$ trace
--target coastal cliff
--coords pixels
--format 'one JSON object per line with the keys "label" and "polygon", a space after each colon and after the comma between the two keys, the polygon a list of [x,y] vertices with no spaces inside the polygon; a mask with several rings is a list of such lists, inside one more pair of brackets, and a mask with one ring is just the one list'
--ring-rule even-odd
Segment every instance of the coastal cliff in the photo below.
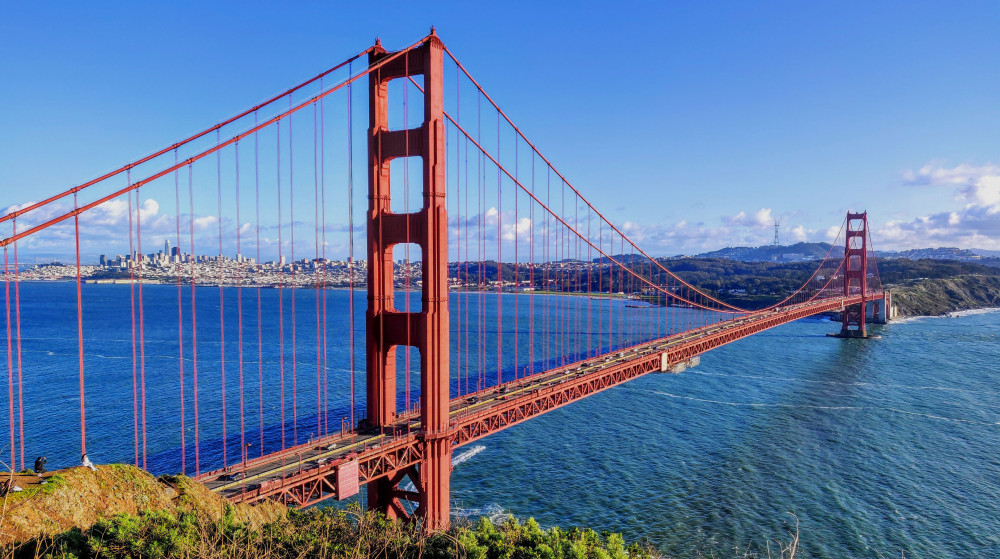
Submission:
{"label": "coastal cliff", "polygon": [[892,301],[897,310],[899,316],[938,316],[957,311],[993,307],[1000,307],[1000,276],[970,275],[961,275],[945,278],[921,278],[905,281],[889,287],[892,293]]}

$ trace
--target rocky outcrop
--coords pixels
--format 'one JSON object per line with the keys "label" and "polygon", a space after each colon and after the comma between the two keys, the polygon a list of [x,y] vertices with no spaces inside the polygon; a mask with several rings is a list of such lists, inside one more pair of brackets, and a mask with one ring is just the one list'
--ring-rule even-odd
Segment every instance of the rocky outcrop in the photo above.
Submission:
{"label": "rocky outcrop", "polygon": [[938,279],[929,279],[923,278],[907,281],[897,285],[888,286],[892,293],[892,301],[898,312],[898,316],[937,316],[957,311],[993,307],[1000,307],[1000,276],[965,275]]}

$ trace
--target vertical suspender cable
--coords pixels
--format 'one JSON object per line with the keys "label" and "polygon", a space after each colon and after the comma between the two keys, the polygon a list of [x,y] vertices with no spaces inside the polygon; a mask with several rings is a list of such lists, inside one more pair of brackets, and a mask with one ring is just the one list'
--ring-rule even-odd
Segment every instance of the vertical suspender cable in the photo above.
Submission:
{"label": "vertical suspender cable", "polygon": [[[469,230],[470,226],[469,219],[469,176],[468,139],[464,138],[465,154],[464,158],[465,168],[464,182],[465,196],[465,212],[464,216],[465,236],[465,256],[464,260],[465,284],[469,284],[468,270],[469,256]],[[469,352],[470,342],[470,296],[467,286],[464,290],[465,298],[465,319],[464,323],[466,331],[465,340],[465,381],[466,383],[465,392],[469,393],[470,356]]]}
{"label": "vertical suspender cable", "polygon": [[[126,260],[130,278],[129,284],[130,288],[132,366],[134,437],[135,467],[139,467],[139,428],[138,395],[138,382],[136,332],[135,291],[134,272],[136,261],[136,253],[133,246],[132,227],[133,212],[132,207],[132,192],[127,192],[129,223],[129,254]],[[127,182],[131,186],[130,169],[127,173]]]}
{"label": "vertical suspender cable", "polygon": [[200,451],[199,406],[198,399],[199,395],[198,382],[198,351],[197,334],[196,291],[197,276],[194,231],[194,224],[193,167],[193,163],[188,165],[189,222],[189,231],[190,251],[189,258],[191,278],[191,293],[190,297],[191,309],[192,355],[192,378],[195,454],[195,469],[196,475],[200,474]]}
{"label": "vertical suspender cable", "polygon": [[[262,318],[261,291],[260,281],[257,281],[256,293],[257,305],[257,338],[258,360],[258,395],[259,429],[259,455],[264,457],[264,418],[263,413],[264,405],[263,382]],[[260,230],[260,191],[259,168],[259,139],[258,132],[254,131],[254,138],[255,200],[255,239],[256,251],[255,272],[258,277],[261,271]],[[258,121],[258,113],[254,111],[254,123],[256,129]]]}
{"label": "vertical suspender cable", "polygon": [[140,188],[136,187],[136,236],[138,256],[139,338],[140,403],[140,415],[142,454],[143,469],[147,469],[147,454],[146,401],[145,360],[144,331],[144,307],[142,267],[143,260],[141,234],[141,215],[142,207],[140,193]]}
{"label": "vertical suspender cable", "polygon": [[[295,252],[294,187],[293,118],[290,114],[288,118],[289,138],[289,204],[290,218],[289,222],[290,232],[291,282],[290,286],[291,302],[291,343],[292,351],[291,356],[292,362],[293,444],[297,446],[297,379],[296,324],[297,320],[296,311],[296,269]],[[289,108],[292,104],[291,96],[289,96]]]}
{"label": "vertical suspender cable", "polygon": [[[566,358],[569,351],[568,322],[569,310],[571,303],[567,301],[568,297],[563,296],[563,309],[561,313],[561,349],[560,353],[561,361],[561,366],[567,363]],[[569,231],[568,227],[564,226],[560,228],[560,249],[562,252],[562,259],[569,260]],[[569,272],[563,271],[560,285],[560,291],[569,292]],[[566,215],[565,192],[565,180],[561,185],[561,215]]]}
{"label": "vertical suspender cable", "polygon": [[[601,308],[603,305],[598,298],[597,327],[597,346],[594,353],[595,357],[602,352],[603,342],[603,309]],[[603,256],[599,256],[597,268],[597,294],[600,295],[603,293]],[[603,253],[603,222],[599,220],[598,229],[598,254]]]}
{"label": "vertical suspender cable", "polygon": [[[583,338],[581,327],[581,297],[574,297],[575,303],[575,327],[576,349],[573,360],[578,360],[583,350],[582,346]],[[581,255],[581,246],[579,216],[579,203],[575,196],[573,199],[574,209],[574,223],[573,227],[576,234],[573,240],[576,247],[576,262],[578,263],[582,260]],[[576,263],[575,280],[577,293],[581,292],[581,270]]]}
{"label": "vertical suspender cable", "polygon": [[10,308],[10,285],[8,263],[8,250],[6,246],[4,248],[4,273],[5,295],[6,327],[7,353],[8,387],[9,419],[10,447],[11,460],[10,463],[10,468],[12,472],[16,469],[16,452],[14,410],[15,406],[14,401],[14,394],[12,340],[11,315]]}
{"label": "vertical suspender cable", "polygon": [[[354,293],[354,233],[353,210],[353,164],[352,87],[348,83],[347,92],[347,106],[348,182],[348,199],[347,210],[348,214],[349,244],[348,272],[349,284],[349,319],[348,323],[350,359],[349,372],[350,377],[349,382],[350,386],[349,427],[354,430],[356,400],[355,395],[355,316]],[[353,77],[353,69],[349,64],[349,75]]]}
{"label": "vertical suspender cable", "polygon": [[[327,337],[328,328],[327,315],[327,297],[328,263],[325,251],[326,246],[325,193],[325,126],[324,99],[320,98],[320,127],[320,182],[321,206],[320,219],[322,224],[321,237],[322,283],[322,363],[323,385],[323,428],[324,434],[329,435],[329,413],[328,390],[329,375]],[[321,79],[320,86],[322,92],[324,87]]]}
{"label": "vertical suspender cable", "polygon": [[284,331],[284,303],[285,277],[283,253],[281,175],[281,147],[280,120],[276,124],[276,175],[278,226],[278,266],[279,288],[279,355],[280,389],[281,445],[283,451],[286,447],[285,394]]}
{"label": "vertical suspender cable", "polygon": [[[497,296],[496,300],[497,318],[497,384],[502,383],[502,352],[503,328],[502,297],[503,273],[502,250],[502,223],[503,219],[502,212],[502,182],[501,169],[498,163],[497,168],[497,261],[496,265],[497,271]],[[500,116],[498,112],[497,117],[497,160],[500,161],[501,153],[500,124]]]}
{"label": "vertical suspender cable", "polygon": [[[22,361],[21,330],[20,295],[19,285],[20,283],[19,275],[18,244],[15,240],[14,244],[15,307],[17,363],[18,405],[18,413],[20,464],[20,469],[24,471],[24,421]],[[16,235],[17,227],[17,221],[15,216],[12,221],[13,234]]]}
{"label": "vertical suspender cable", "polygon": [[[218,282],[220,329],[220,363],[221,393],[222,435],[222,444],[223,466],[228,467],[227,405],[226,390],[226,354],[225,333],[224,280],[222,233],[222,189],[221,166],[221,149],[216,152],[217,171],[218,231],[218,253],[217,268],[219,272]],[[217,129],[217,144],[220,143],[220,134]]]}
{"label": "vertical suspender cable", "polygon": [[[547,368],[551,367],[549,350],[550,344],[551,331],[550,316],[550,310],[554,303],[548,297],[543,310],[543,351],[544,367]],[[545,212],[543,261],[545,265],[543,272],[543,284],[546,291],[550,290],[549,279],[549,271],[551,259],[550,235],[551,223],[548,212]],[[546,168],[546,205],[551,207],[551,173],[550,169]]]}
{"label": "vertical suspender cable", "polygon": [[[463,211],[463,193],[466,207],[468,203],[468,190],[467,186],[468,166],[467,158],[462,161],[462,150],[463,144],[467,145],[461,135],[456,133],[455,148],[456,165],[455,170],[455,189],[456,195],[455,218],[457,223],[456,230],[456,261],[458,265],[456,269],[456,277],[460,290],[457,294],[458,336],[457,346],[458,350],[457,361],[458,368],[457,385],[457,394],[460,396],[468,392],[468,337],[469,333],[468,322],[468,311],[469,299],[466,287],[467,283],[468,270],[467,253],[463,259],[463,241],[467,242],[467,228],[463,233],[463,225],[467,218]],[[460,75],[456,67],[455,81],[456,105],[456,120],[461,123]],[[466,180],[463,184],[462,166],[464,162]],[[464,316],[462,300],[464,294],[464,300]],[[463,384],[463,368],[464,370],[464,387]]]}
{"label": "vertical suspender cable", "polygon": [[[186,450],[184,380],[184,363],[182,293],[182,282],[178,257],[177,267],[172,267],[176,270],[177,282],[177,305],[178,327],[178,349],[179,385],[180,419],[181,451],[181,468],[182,474],[186,474]],[[175,215],[176,237],[176,249],[179,254],[181,245],[180,232],[180,206],[179,183],[179,170],[174,170],[175,192]],[[174,162],[176,167],[178,160],[178,152],[175,147],[174,154]],[[173,264],[173,255],[167,254],[168,261]]]}
{"label": "vertical suspender cable", "polygon": [[[477,281],[478,303],[477,307],[478,313],[477,335],[478,341],[478,356],[479,366],[476,391],[482,390],[485,384],[486,350],[485,341],[485,312],[486,296],[484,291],[485,279],[486,239],[485,235],[486,189],[486,170],[484,157],[480,152],[477,156],[477,195],[479,206],[477,225],[479,267]],[[477,91],[477,136],[481,145],[482,137],[481,91]]]}
{"label": "vertical suspender cable", "polygon": [[[534,247],[535,243],[534,226],[534,214],[535,202],[529,202],[529,255],[530,285],[533,291],[537,288],[535,281],[535,264]],[[531,373],[535,372],[535,326],[535,296],[529,297],[529,315],[528,319],[529,329],[529,361],[531,368]],[[535,195],[535,156],[533,152],[531,155],[531,183],[532,195]]]}
{"label": "vertical suspender cable", "polygon": [[[461,168],[461,138],[456,134],[457,139],[454,143],[456,149],[455,156],[455,179],[453,185],[455,203],[454,218],[457,223],[455,248],[456,278],[461,283],[463,262],[461,257],[462,253],[462,215],[461,211],[462,197]],[[458,324],[456,329],[458,337],[456,345],[457,387],[457,396],[462,396],[463,356],[462,352],[463,330],[464,323],[462,319],[462,295],[460,291],[456,296],[456,307]],[[456,99],[457,119],[460,119],[460,108]],[[456,95],[458,88],[458,77],[456,73]]]}
{"label": "vertical suspender cable", "polygon": [[[513,293],[514,305],[514,351],[513,355],[514,359],[514,379],[518,379],[518,345],[519,323],[520,319],[518,311],[519,287],[518,282],[519,278],[518,269],[519,264],[518,243],[519,210],[518,201],[518,192],[516,188],[514,190],[514,218],[513,227],[514,249],[514,266],[513,275],[514,289]],[[515,158],[515,181],[519,181],[518,148],[518,139],[515,134],[514,150]]]}
{"label": "vertical suspender cable", "polygon": [[320,208],[319,193],[319,175],[318,166],[319,162],[318,143],[318,109],[317,104],[313,103],[314,128],[313,132],[314,148],[313,166],[314,176],[314,246],[313,284],[315,308],[316,358],[316,394],[317,400],[316,437],[320,438],[322,434],[323,403],[322,396],[322,361],[320,291],[323,287],[321,282],[315,278],[321,274],[319,252],[319,212]]}
{"label": "vertical suspender cable", "polygon": [[[404,152],[407,156],[402,159],[404,180],[403,185],[405,232],[407,241],[410,240],[411,225],[409,207],[409,133],[405,133],[404,138]],[[409,328],[406,329],[405,360],[404,369],[405,399],[404,410],[409,412],[411,408],[411,356],[412,342]],[[404,246],[404,259],[405,267],[403,271],[404,279],[404,311],[408,316],[411,311],[411,296],[410,289],[411,285],[410,270],[410,245],[408,241]],[[403,129],[408,131],[408,114],[409,108],[408,97],[409,85],[408,81],[402,81],[403,88]],[[409,55],[404,57],[404,74],[409,77]],[[409,430],[409,422],[407,422],[407,430]]]}
{"label": "vertical suspender cable", "polygon": [[236,274],[237,308],[238,361],[240,428],[240,455],[243,461],[244,469],[248,452],[245,431],[244,373],[243,349],[243,302],[242,255],[241,230],[242,226],[240,208],[240,179],[239,142],[237,141],[234,146],[235,173],[234,178],[235,184],[236,220],[235,224],[236,230],[236,251],[237,255]]}
{"label": "vertical suspender cable", "polygon": [[588,255],[587,262],[586,284],[585,293],[587,297],[586,306],[587,311],[586,316],[586,334],[585,357],[590,357],[590,352],[592,348],[591,334],[592,328],[592,301],[590,295],[592,288],[592,270],[593,266],[592,262],[591,225],[591,212],[588,207],[587,233],[587,251]]}
{"label": "vertical suspender cable", "polygon": [[[484,328],[485,320],[484,316],[485,296],[484,290],[485,256],[485,165],[483,153],[478,153],[477,158],[477,195],[479,208],[477,223],[477,234],[478,240],[477,244],[479,263],[477,276],[478,314],[477,328],[478,354],[478,373],[476,391],[482,389],[485,382],[485,347]],[[477,135],[478,141],[481,146],[482,138],[481,91],[477,91]]]}
{"label": "vertical suspender cable", "polygon": [[[74,222],[76,269],[76,287],[77,321],[78,360],[79,374],[80,413],[81,441],[81,454],[86,455],[86,429],[85,396],[83,337],[83,320],[80,263],[79,234],[79,219],[77,194],[74,192]],[[11,467],[13,468],[13,453]],[[14,452],[12,443],[12,453]]]}

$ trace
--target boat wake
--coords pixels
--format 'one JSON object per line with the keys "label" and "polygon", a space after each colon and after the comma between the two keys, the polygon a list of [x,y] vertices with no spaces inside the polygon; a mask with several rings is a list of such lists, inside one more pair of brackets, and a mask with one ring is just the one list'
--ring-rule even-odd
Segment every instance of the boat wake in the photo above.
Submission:
{"label": "boat wake", "polygon": [[482,445],[477,445],[457,455],[452,458],[452,468],[467,461],[486,449],[486,447]]}

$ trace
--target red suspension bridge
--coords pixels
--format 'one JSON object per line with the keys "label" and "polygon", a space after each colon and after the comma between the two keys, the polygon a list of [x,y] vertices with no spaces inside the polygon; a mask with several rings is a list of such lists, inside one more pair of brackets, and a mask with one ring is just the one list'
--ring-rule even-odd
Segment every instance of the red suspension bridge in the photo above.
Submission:
{"label": "red suspension bridge", "polygon": [[[41,447],[32,412],[63,425],[79,423],[80,452],[99,441],[101,452],[144,468],[188,472],[233,501],[272,499],[299,506],[355,495],[366,484],[369,505],[397,518],[419,517],[428,531],[448,527],[451,456],[457,447],[647,373],[678,370],[706,351],[770,328],[818,313],[840,312],[843,337],[866,337],[866,308],[884,319],[887,302],[872,255],[866,213],[848,213],[832,249],[801,287],[767,308],[743,309],[694,287],[642,250],[603,214],[537,149],[434,33],[403,49],[389,53],[378,43],[315,77],[189,138],[44,200],[14,206],[0,219],[11,231],[3,240],[10,467],[24,469],[26,451]],[[76,386],[67,403],[33,411],[30,396],[54,381],[30,352],[48,312],[28,303],[26,276],[22,253],[64,250],[75,259],[60,269],[74,280],[64,311],[76,315],[71,327]],[[355,203],[355,166],[367,170],[367,208]],[[112,297],[98,283],[123,282],[113,314],[98,308]],[[165,247],[159,253],[143,254],[143,242]],[[125,253],[92,266],[98,253]]]}

